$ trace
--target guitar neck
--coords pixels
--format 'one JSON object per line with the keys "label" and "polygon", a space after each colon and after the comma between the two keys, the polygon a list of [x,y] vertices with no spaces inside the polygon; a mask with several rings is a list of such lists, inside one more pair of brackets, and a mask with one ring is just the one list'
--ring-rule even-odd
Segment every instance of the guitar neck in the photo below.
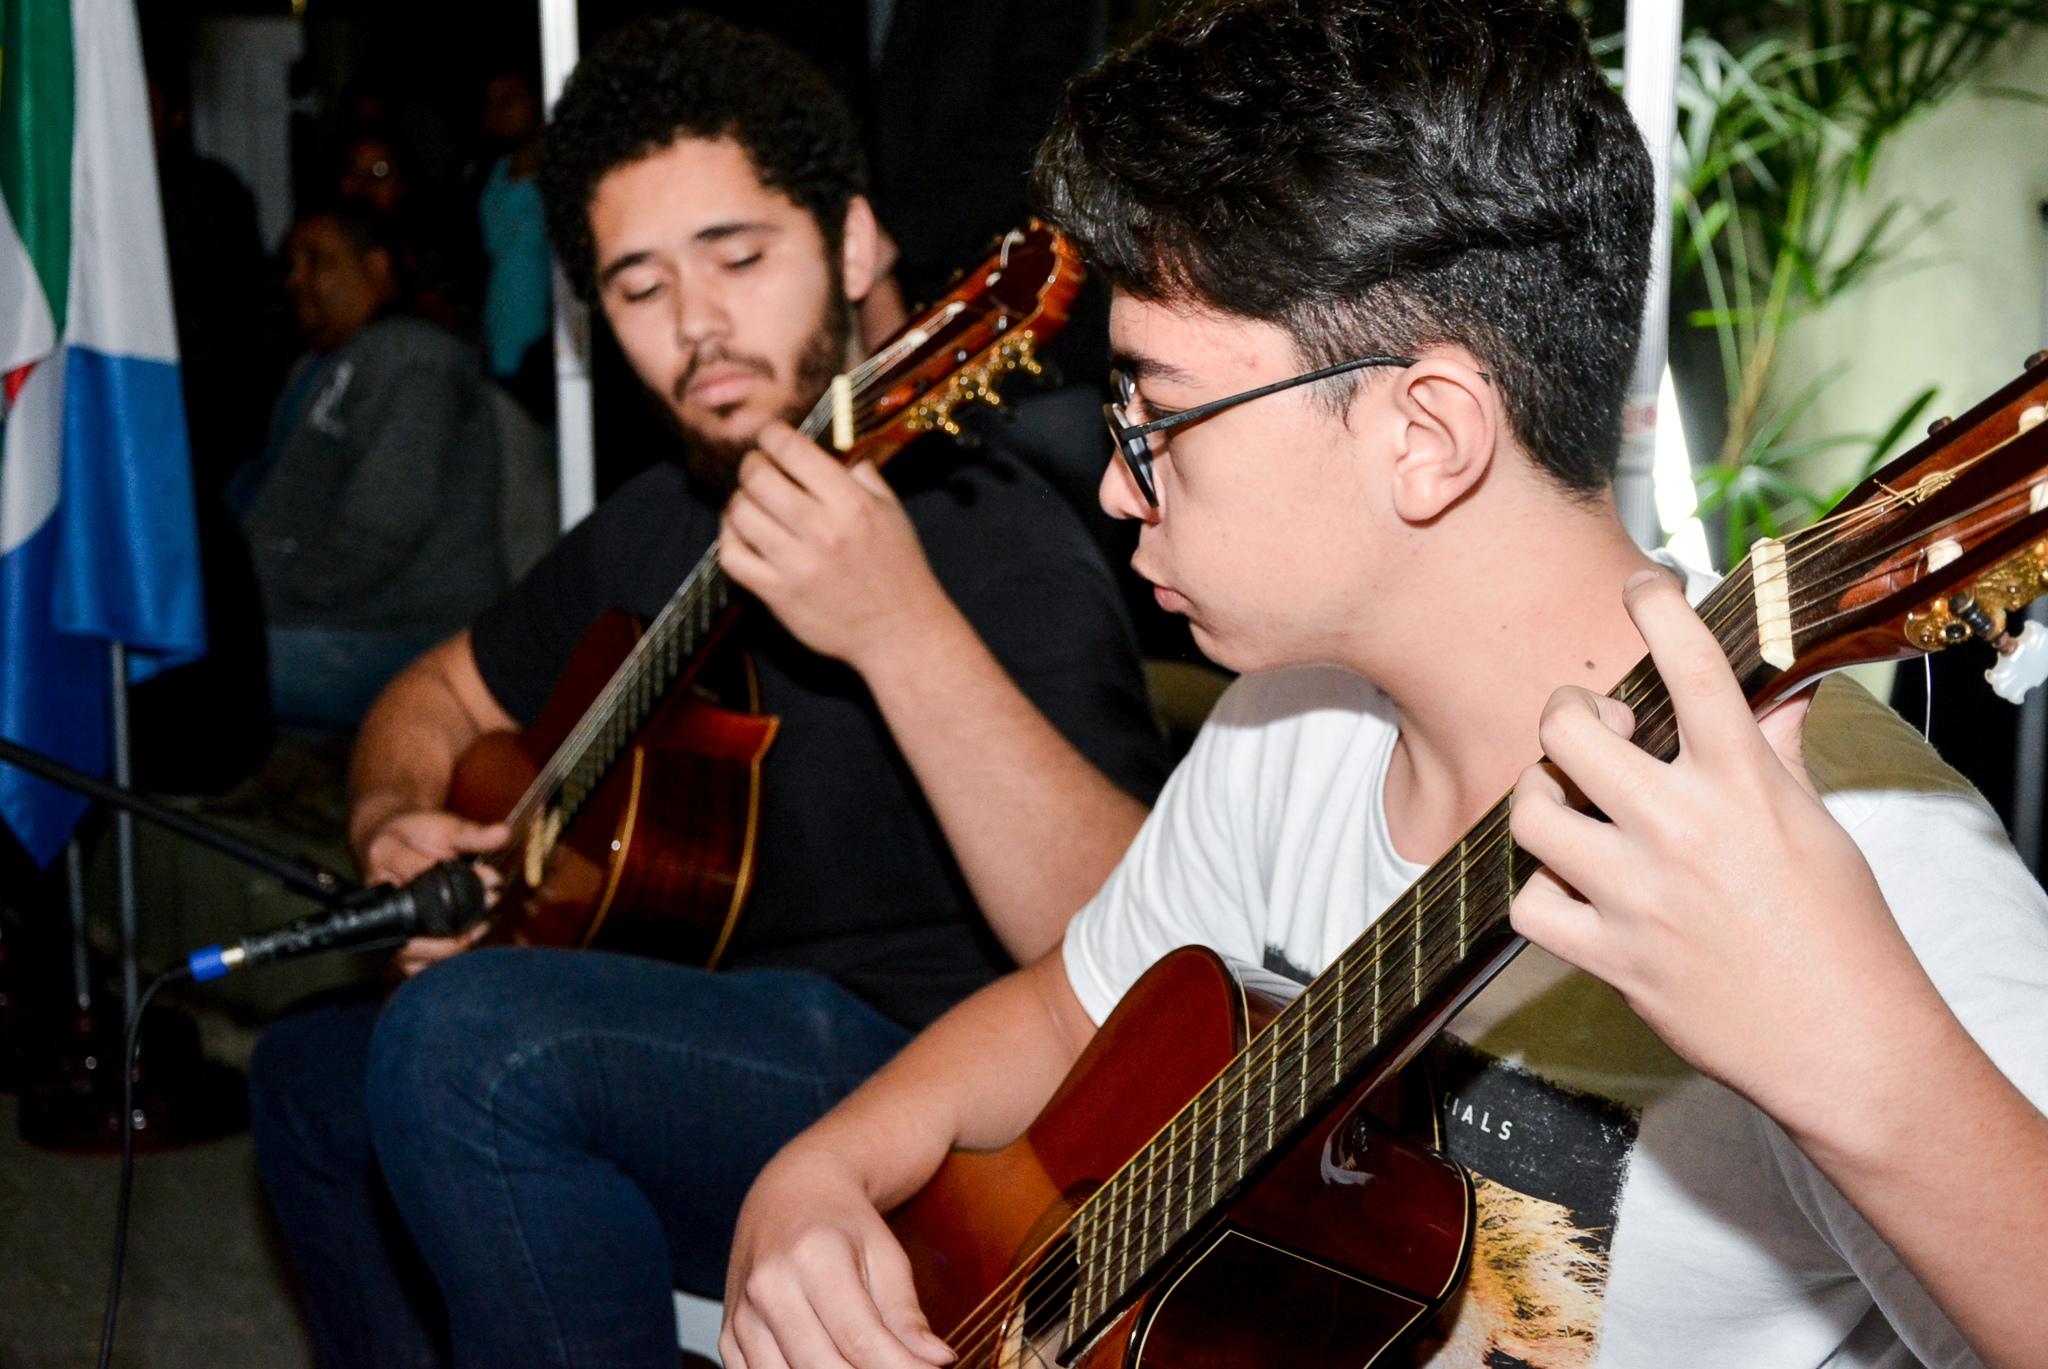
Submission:
{"label": "guitar neck", "polygon": [[[1140,1152],[1081,1207],[1071,1226],[1080,1272],[1070,1324],[1095,1330],[1127,1305],[1188,1239],[1334,1106],[1380,1084],[1400,1068],[1509,962],[1522,945],[1509,923],[1509,905],[1541,863],[1519,848],[1509,832],[1510,795],[1495,804]],[[1750,579],[1745,563],[1703,602],[1700,610],[1750,693],[1779,673],[1760,659]],[[1637,746],[1662,760],[1677,755],[1678,733],[1663,683],[1646,657],[1611,693],[1635,712]]]}
{"label": "guitar neck", "polygon": [[513,835],[505,850],[517,851],[526,830],[545,813],[559,813],[562,824],[571,821],[660,703],[698,662],[714,636],[726,625],[733,602],[732,585],[719,563],[718,544],[715,539],[636,643],[631,653],[527,790],[507,820]]}
{"label": "guitar neck", "polygon": [[[714,539],[606,686],[531,785],[507,820],[514,837],[506,849],[516,851],[526,830],[545,813],[558,813],[561,824],[570,823],[662,700],[692,670],[715,634],[725,626],[734,598],[731,582],[720,565],[718,540]],[[831,428],[834,398],[829,392],[817,401],[798,431],[816,441]]]}

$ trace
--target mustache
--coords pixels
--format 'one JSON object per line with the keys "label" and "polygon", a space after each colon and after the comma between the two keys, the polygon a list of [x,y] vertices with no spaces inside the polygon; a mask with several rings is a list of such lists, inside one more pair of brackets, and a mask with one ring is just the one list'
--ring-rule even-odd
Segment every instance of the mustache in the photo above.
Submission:
{"label": "mustache", "polygon": [[772,380],[776,374],[773,365],[763,357],[730,351],[721,344],[713,344],[695,349],[689,363],[672,386],[671,399],[678,404],[683,402],[696,376],[709,365],[725,364],[756,374],[762,378]]}

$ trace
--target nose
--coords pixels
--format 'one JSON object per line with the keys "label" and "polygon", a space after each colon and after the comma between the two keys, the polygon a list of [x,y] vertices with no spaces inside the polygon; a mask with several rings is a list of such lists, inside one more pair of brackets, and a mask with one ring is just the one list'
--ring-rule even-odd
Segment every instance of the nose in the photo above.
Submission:
{"label": "nose", "polygon": [[730,316],[718,291],[706,282],[692,279],[681,282],[675,292],[677,341],[686,352],[693,352],[708,343],[726,336],[730,333]]}
{"label": "nose", "polygon": [[1148,523],[1158,522],[1160,514],[1145,498],[1125,460],[1112,449],[1098,488],[1098,497],[1101,508],[1111,517],[1121,519],[1136,519]]}

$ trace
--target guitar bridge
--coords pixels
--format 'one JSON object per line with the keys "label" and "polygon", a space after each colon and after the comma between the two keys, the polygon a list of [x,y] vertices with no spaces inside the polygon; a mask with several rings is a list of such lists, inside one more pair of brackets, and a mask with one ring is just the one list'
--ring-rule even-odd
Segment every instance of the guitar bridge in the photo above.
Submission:
{"label": "guitar bridge", "polygon": [[560,808],[549,808],[528,830],[525,846],[522,875],[528,888],[538,890],[545,880],[548,865],[561,834],[563,826],[563,818]]}

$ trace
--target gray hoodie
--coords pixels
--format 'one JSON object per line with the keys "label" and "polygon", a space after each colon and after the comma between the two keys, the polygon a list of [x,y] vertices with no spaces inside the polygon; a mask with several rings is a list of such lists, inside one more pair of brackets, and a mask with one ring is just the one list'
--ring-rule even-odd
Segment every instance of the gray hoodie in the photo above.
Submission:
{"label": "gray hoodie", "polygon": [[462,627],[504,587],[497,536],[500,468],[499,441],[484,375],[471,349],[451,332],[421,319],[389,318],[369,323],[333,354],[301,357],[271,423],[274,463],[243,517],[272,627],[325,626],[437,639]]}

